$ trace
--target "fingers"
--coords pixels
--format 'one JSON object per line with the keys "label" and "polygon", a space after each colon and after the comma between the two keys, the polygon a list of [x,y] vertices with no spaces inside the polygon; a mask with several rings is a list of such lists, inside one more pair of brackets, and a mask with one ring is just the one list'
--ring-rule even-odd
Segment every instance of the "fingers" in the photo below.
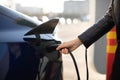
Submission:
{"label": "fingers", "polygon": [[[70,49],[71,52],[72,50],[72,46],[74,48],[73,45],[73,43],[71,42],[63,42],[63,43],[59,45],[56,49],[57,50],[61,52],[59,53],[68,54],[69,53],[68,49]],[[73,49],[73,50],[74,50],[74,49]]]}
{"label": "fingers", "polygon": [[68,54],[68,49],[67,48],[63,48],[63,46],[61,45],[57,47],[56,50],[60,51],[60,53],[67,54]]}
{"label": "fingers", "polygon": [[61,52],[59,53],[67,54],[68,53],[68,49],[65,47],[65,43],[64,43],[60,45],[55,49]]}
{"label": "fingers", "polygon": [[66,48],[66,43],[65,42],[61,44],[56,48],[56,50],[60,50]]}
{"label": "fingers", "polygon": [[55,49],[61,52],[59,53],[68,54],[68,48],[67,50],[68,43],[66,46],[66,42],[65,42],[61,44]]}
{"label": "fingers", "polygon": [[73,51],[79,47],[82,43],[77,37],[76,39],[66,42],[64,42],[57,47],[56,50],[60,51],[60,53],[64,53],[65,54],[69,53],[68,49],[71,51]]}
{"label": "fingers", "polygon": [[62,47],[60,44],[56,49],[56,50],[60,50]]}
{"label": "fingers", "polygon": [[65,48],[59,51],[61,54],[68,54],[69,53],[67,48]]}

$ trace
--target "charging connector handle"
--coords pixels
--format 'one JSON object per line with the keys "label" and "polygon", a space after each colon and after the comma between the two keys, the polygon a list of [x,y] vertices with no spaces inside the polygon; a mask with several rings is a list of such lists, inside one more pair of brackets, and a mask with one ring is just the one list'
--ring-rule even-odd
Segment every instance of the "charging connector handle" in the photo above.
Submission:
{"label": "charging connector handle", "polygon": [[[71,58],[72,56],[73,61],[76,71],[78,79],[79,80],[80,80],[79,70],[78,69],[76,61],[74,57],[69,48],[67,48],[69,53],[70,53]],[[60,45],[58,44],[52,44],[54,45],[50,45],[46,47],[46,49],[48,52],[52,52],[52,51],[56,50],[56,48]]]}
{"label": "charging connector handle", "polygon": [[56,48],[60,45],[58,44],[51,44],[53,45],[48,45],[46,48],[47,52],[51,52],[56,50]]}

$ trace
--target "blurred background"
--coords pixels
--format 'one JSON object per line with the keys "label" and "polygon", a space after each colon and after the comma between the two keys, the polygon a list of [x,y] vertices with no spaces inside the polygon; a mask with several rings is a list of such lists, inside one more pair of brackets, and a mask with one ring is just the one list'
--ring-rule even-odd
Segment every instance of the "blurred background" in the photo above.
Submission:
{"label": "blurred background", "polygon": [[[75,38],[87,29],[101,18],[105,13],[108,8],[110,1],[111,0],[0,0],[0,4],[11,8],[30,16],[34,18],[35,19],[39,19],[39,20],[44,22],[50,19],[55,18],[59,18],[59,23],[57,26],[57,30],[58,30],[56,34],[57,35],[56,37],[62,41],[62,42],[71,40]],[[90,80],[105,80],[106,78],[106,35],[105,35],[88,48],[88,63]],[[63,74],[64,80],[77,80],[77,76],[75,70],[71,57],[68,55],[63,55]],[[86,80],[86,72],[85,57],[84,59],[85,53],[85,48],[84,46],[80,46],[78,49],[73,52],[78,64],[81,80]]]}

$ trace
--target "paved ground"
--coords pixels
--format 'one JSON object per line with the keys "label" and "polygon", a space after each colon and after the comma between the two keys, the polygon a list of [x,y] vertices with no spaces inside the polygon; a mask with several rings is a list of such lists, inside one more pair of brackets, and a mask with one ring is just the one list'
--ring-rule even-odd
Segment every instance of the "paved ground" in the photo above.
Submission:
{"label": "paved ground", "polygon": [[[66,41],[70,40],[75,38],[84,31],[90,26],[90,23],[88,22],[80,22],[79,24],[75,24],[67,25],[69,24],[63,25],[58,25],[58,28],[59,30],[57,34],[58,36],[63,42]],[[70,56],[71,55],[63,55],[63,72],[64,80],[77,80],[77,77],[74,65],[72,60]],[[80,46],[78,49],[73,52],[74,55],[77,61],[77,62],[79,69],[81,80],[86,80],[86,73],[85,60],[84,55],[85,57],[85,50],[84,46]],[[107,77],[103,74],[98,73],[95,69],[94,67],[93,60],[94,52],[93,54],[93,49],[94,43],[88,50],[88,59],[89,73],[90,79],[88,80],[105,80],[105,77]]]}

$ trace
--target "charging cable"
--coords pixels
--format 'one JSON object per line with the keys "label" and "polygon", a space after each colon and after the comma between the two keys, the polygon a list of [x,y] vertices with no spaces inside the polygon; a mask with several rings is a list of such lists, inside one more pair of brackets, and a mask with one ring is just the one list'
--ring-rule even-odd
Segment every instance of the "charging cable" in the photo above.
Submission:
{"label": "charging cable", "polygon": [[[70,50],[69,48],[68,51],[69,52],[71,57],[72,57],[73,61],[76,71],[78,79],[79,80],[80,80],[79,70],[78,69],[76,61],[71,51]],[[89,80],[89,74],[88,67],[87,54],[87,48],[85,51],[85,55],[86,67],[86,80]]]}
{"label": "charging cable", "polygon": [[68,51],[69,52],[71,57],[72,57],[73,61],[76,71],[78,79],[79,80],[80,80],[79,70],[78,69],[76,61],[73,55],[70,50],[69,48]]}
{"label": "charging cable", "polygon": [[[72,53],[69,48],[67,48],[69,53],[70,53],[70,55],[73,61],[76,71],[78,80],[82,80],[80,78],[79,72],[76,61]],[[89,80],[89,75],[88,66],[87,53],[87,48],[85,51],[85,55],[86,67],[86,80]],[[52,51],[56,50],[57,46],[59,46],[59,44],[52,44],[54,45],[50,45],[46,47],[46,49],[48,52],[52,52]]]}

